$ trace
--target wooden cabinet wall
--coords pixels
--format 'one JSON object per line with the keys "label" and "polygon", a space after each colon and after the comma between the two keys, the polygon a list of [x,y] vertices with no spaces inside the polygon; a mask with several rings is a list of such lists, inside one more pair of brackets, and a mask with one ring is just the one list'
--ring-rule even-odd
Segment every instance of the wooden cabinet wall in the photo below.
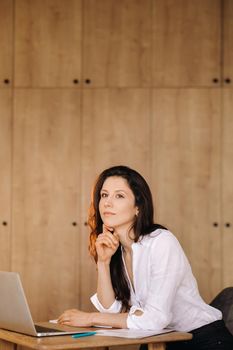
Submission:
{"label": "wooden cabinet wall", "polygon": [[14,127],[14,145],[13,190],[11,268],[15,271],[19,271],[25,284],[25,288],[31,302],[33,315],[38,319],[46,319],[49,311],[50,317],[56,317],[64,308],[69,308],[79,302],[79,295],[78,282],[79,278],[80,226],[80,195],[81,191],[80,182],[80,92],[76,90],[65,89],[61,91],[57,89],[46,90],[42,89],[16,89],[14,108],[15,112]]}
{"label": "wooden cabinet wall", "polygon": [[82,21],[81,17],[82,9],[82,0],[50,0],[45,2],[38,0],[15,0],[15,87],[70,87],[74,85],[77,79],[80,79],[81,69],[81,35]]}
{"label": "wooden cabinet wall", "polygon": [[233,119],[232,115],[233,107],[233,89],[225,88],[222,93],[223,94],[222,119],[223,117],[222,124],[222,167],[221,171],[222,183],[221,181],[222,189],[222,219],[221,221],[223,253],[222,256],[222,282],[224,286],[229,286],[233,285],[233,257],[232,253],[233,241],[233,222],[232,218],[233,214],[233,188],[232,184],[233,162],[233,141],[232,137],[233,125]]}
{"label": "wooden cabinet wall", "polygon": [[104,87],[186,87],[217,86],[223,83],[229,84],[228,80],[232,72],[231,63],[232,51],[232,0],[198,0],[194,2],[190,0],[132,0],[97,0],[49,0],[43,4],[38,0],[15,0],[15,53],[14,66],[16,87],[69,87],[73,86]]}
{"label": "wooden cabinet wall", "polygon": [[233,63],[232,65],[233,59],[233,1],[231,0],[224,0],[222,3],[223,23],[222,21],[223,31],[223,42],[222,47],[223,53],[223,77],[225,85],[229,85],[230,83],[232,86],[233,78]]}
{"label": "wooden cabinet wall", "polygon": [[12,192],[11,187],[12,175],[12,97],[10,89],[0,89],[0,165],[1,163],[0,172],[0,270],[10,270],[11,234],[11,206]]}
{"label": "wooden cabinet wall", "polygon": [[151,77],[151,0],[138,0],[134,1],[122,0],[114,1],[116,0],[84,0],[84,14],[83,19],[84,23],[83,42],[83,78],[91,81],[91,86],[96,87],[145,87],[150,85]]}
{"label": "wooden cabinet wall", "polygon": [[8,86],[11,84],[13,75],[13,0],[0,0],[0,23],[1,27],[0,34],[0,87]]}
{"label": "wooden cabinet wall", "polygon": [[209,301],[221,288],[221,231],[219,225],[221,218],[221,98],[221,89],[159,89],[153,91],[153,130],[154,139],[152,150],[152,171],[153,175],[152,184],[157,206],[157,217],[160,222],[176,233],[191,263],[194,274],[198,279],[201,294]]}
{"label": "wooden cabinet wall", "polygon": [[0,5],[0,123],[0,154],[2,166],[0,172],[0,269],[20,271],[35,319],[55,318],[64,308],[75,307],[91,309],[89,298],[96,288],[95,266],[87,251],[88,229],[85,225],[93,181],[101,170],[114,164],[127,164],[139,170],[150,183],[154,196],[157,220],[169,228],[177,235],[187,254],[197,278],[202,296],[208,301],[222,288],[233,284],[231,248],[233,238],[232,227],[233,197],[231,184],[232,162],[232,107],[233,8],[231,0],[66,0],[48,0],[42,4],[40,0],[1,0]]}
{"label": "wooden cabinet wall", "polygon": [[152,73],[153,85],[158,87],[203,86],[210,86],[214,84],[219,84],[220,80],[221,70],[220,62],[221,58],[221,1],[217,0],[199,0],[195,1],[177,0],[158,0],[152,1],[153,5],[153,20],[152,24],[153,42],[153,54]]}

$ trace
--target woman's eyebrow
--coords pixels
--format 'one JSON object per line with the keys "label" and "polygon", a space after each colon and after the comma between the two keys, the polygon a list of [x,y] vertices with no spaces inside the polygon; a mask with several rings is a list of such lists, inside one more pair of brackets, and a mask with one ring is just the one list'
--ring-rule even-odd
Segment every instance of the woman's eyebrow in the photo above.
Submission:
{"label": "woman's eyebrow", "polygon": [[[122,189],[117,189],[113,191],[116,192],[121,192],[126,193],[128,192]],[[108,192],[108,190],[104,189],[102,189],[101,192]]]}

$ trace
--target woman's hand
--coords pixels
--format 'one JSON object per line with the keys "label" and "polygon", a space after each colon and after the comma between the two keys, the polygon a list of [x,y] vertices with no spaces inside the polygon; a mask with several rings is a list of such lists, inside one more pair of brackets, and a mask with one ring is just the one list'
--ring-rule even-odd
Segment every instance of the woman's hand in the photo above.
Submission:
{"label": "woman's hand", "polygon": [[103,233],[99,234],[98,236],[95,244],[98,257],[98,262],[101,262],[110,263],[111,258],[112,256],[116,251],[119,246],[119,240],[118,236],[114,233],[112,229],[103,225]]}
{"label": "woman's hand", "polygon": [[91,317],[91,313],[81,311],[77,309],[69,309],[71,310],[66,310],[58,319],[58,323],[64,325],[79,327],[91,327],[92,325]]}

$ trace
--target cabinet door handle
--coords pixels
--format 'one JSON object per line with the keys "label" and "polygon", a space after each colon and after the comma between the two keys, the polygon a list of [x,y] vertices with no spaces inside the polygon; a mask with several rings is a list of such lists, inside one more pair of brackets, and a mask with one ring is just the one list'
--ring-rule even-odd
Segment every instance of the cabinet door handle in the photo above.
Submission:
{"label": "cabinet door handle", "polygon": [[225,78],[225,82],[226,84],[230,84],[231,83],[231,79],[229,78]]}
{"label": "cabinet door handle", "polygon": [[85,83],[87,84],[91,84],[91,79],[85,79]]}
{"label": "cabinet door handle", "polygon": [[230,226],[231,228],[231,223],[227,222],[226,224],[225,222],[225,227],[229,228]]}

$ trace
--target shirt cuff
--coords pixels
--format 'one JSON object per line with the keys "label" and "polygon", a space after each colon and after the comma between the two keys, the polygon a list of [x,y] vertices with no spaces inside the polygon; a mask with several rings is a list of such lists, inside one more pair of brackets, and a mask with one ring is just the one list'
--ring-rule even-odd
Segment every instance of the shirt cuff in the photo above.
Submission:
{"label": "shirt cuff", "polygon": [[138,327],[137,324],[136,325],[134,321],[135,317],[137,318],[142,316],[137,316],[133,314],[138,310],[143,312],[145,311],[141,308],[135,305],[133,305],[130,309],[128,315],[126,322],[127,322],[127,328],[132,329],[139,329],[142,327]]}
{"label": "shirt cuff", "polygon": [[[149,312],[135,305],[133,306],[132,306],[130,310],[126,321],[127,323],[127,328],[132,329],[152,330],[159,331],[167,327],[170,321],[170,319],[168,319],[169,315],[166,316],[166,315],[160,312],[160,313]],[[135,311],[139,310],[143,312],[141,315],[137,315],[136,316]]]}
{"label": "shirt cuff", "polygon": [[118,313],[120,312],[122,307],[122,303],[116,299],[113,303],[109,308],[104,308],[102,304],[100,302],[97,296],[97,293],[90,298],[90,299],[92,303],[96,308],[99,312],[106,313]]}

